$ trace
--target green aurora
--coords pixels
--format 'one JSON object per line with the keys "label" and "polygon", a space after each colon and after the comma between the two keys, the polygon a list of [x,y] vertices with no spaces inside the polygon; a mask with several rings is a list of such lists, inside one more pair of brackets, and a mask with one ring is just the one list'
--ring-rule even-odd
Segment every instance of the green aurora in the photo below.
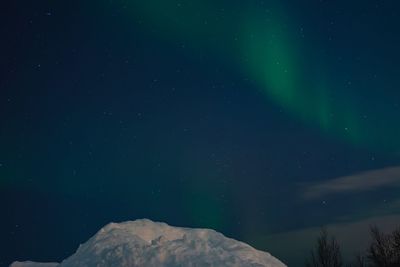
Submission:
{"label": "green aurora", "polygon": [[[354,145],[396,151],[400,144],[399,140],[400,128],[390,122],[395,119],[394,115],[389,113],[385,103],[372,103],[377,107],[373,115],[368,107],[371,103],[362,104],[357,100],[360,96],[340,85],[335,85],[334,77],[330,77],[324,70],[328,66],[321,60],[314,62],[307,57],[318,44],[307,43],[301,38],[302,30],[298,28],[288,9],[272,1],[263,9],[249,4],[245,7],[233,4],[229,11],[218,5],[218,1],[170,1],[153,0],[151,1],[133,1],[129,3],[131,14],[146,28],[164,40],[172,42],[188,42],[191,49],[206,49],[218,59],[233,65],[241,73],[256,83],[262,90],[266,96],[293,116],[312,126],[317,126],[326,134],[336,136],[349,141]],[[356,91],[361,95],[362,87]]]}

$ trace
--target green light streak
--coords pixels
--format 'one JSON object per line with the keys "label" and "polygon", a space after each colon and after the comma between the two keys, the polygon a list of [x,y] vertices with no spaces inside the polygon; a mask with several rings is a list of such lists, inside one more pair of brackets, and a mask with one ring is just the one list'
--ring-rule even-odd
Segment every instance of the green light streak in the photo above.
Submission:
{"label": "green light streak", "polygon": [[[140,18],[144,19],[147,25],[151,25],[149,29],[165,39],[190,41],[192,47],[200,47],[209,49],[211,53],[228,62],[236,65],[240,70],[258,83],[268,97],[294,117],[298,118],[310,125],[316,125],[324,132],[330,135],[340,136],[353,144],[362,145],[382,149],[397,150],[400,146],[400,142],[397,136],[400,132],[399,126],[387,126],[381,129],[362,119],[365,111],[371,112],[364,104],[357,102],[357,96],[352,95],[351,91],[345,92],[343,88],[337,88],[336,82],[326,78],[323,63],[318,70],[308,70],[314,66],[309,62],[304,53],[306,44],[296,34],[297,25],[289,20],[287,14],[277,1],[270,1],[270,10],[268,14],[262,12],[250,3],[239,6],[232,5],[231,9],[222,11],[217,1],[197,1],[153,0],[151,1],[132,1],[132,11]],[[384,112],[380,111],[378,115],[386,119]],[[336,99],[331,98],[334,92]],[[307,44],[311,49],[313,44]]]}

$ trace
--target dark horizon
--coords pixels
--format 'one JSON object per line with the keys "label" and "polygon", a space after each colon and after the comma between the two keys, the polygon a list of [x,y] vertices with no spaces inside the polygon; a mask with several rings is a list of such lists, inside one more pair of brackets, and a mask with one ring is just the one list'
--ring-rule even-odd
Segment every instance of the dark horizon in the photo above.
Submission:
{"label": "dark horizon", "polygon": [[313,0],[304,3],[289,0],[216,1],[137,0],[65,1],[46,1],[6,1],[1,4],[1,47],[0,112],[2,120],[0,131],[0,198],[3,220],[1,220],[0,265],[5,266],[15,260],[58,261],[72,254],[78,247],[107,223],[146,218],[176,226],[213,229],[271,254],[292,267],[302,264],[310,251],[321,226],[327,226],[343,243],[344,255],[353,256],[355,246],[366,246],[369,225],[376,224],[384,231],[391,231],[400,221],[400,128],[399,53],[400,41],[398,17],[400,3],[393,1],[364,1],[360,3]]}

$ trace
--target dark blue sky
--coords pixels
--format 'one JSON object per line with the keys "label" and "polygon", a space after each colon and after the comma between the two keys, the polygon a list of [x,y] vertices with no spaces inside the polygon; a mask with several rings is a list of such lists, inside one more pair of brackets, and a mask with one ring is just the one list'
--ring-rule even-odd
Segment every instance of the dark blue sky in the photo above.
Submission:
{"label": "dark blue sky", "polygon": [[[75,249],[107,222],[148,218],[179,226],[212,228],[276,255],[291,266],[302,262],[301,256],[292,253],[293,245],[311,242],[314,236],[293,235],[293,240],[283,243],[288,232],[303,233],[324,225],[336,227],[379,221],[385,226],[399,219],[400,151],[398,118],[400,114],[398,13],[400,6],[396,1],[309,1],[305,4],[298,1],[149,1],[148,5],[136,1],[6,1],[1,4],[0,85],[0,191],[2,218],[1,223],[0,266],[15,260],[58,261],[73,253]],[[282,244],[270,241],[281,236]]]}

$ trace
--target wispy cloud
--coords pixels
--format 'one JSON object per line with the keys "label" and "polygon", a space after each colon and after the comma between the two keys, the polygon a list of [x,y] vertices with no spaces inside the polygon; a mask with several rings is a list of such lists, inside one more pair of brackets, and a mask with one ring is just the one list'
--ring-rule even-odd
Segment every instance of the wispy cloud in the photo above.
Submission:
{"label": "wispy cloud", "polygon": [[374,190],[379,188],[395,186],[400,188],[400,165],[395,167],[389,167],[381,169],[368,171],[359,173],[352,175],[336,178],[328,181],[316,184],[309,186],[305,189],[303,197],[308,198],[317,198],[332,194],[345,193],[358,192]]}

